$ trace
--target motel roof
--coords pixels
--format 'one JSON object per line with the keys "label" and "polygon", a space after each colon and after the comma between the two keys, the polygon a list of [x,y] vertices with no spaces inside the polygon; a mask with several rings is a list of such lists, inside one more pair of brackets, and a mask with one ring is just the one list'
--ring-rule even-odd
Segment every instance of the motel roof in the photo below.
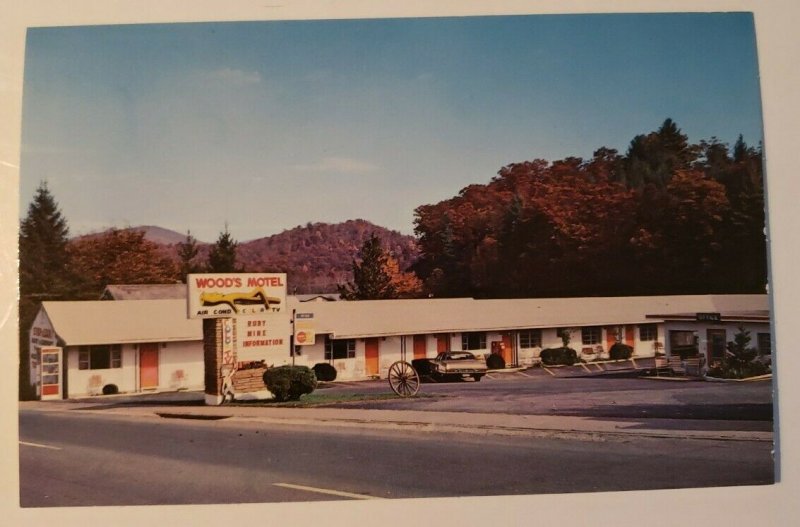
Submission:
{"label": "motel roof", "polygon": [[[768,317],[768,295],[690,295],[686,296],[610,297],[536,299],[502,299],[480,300],[468,298],[320,302],[300,302],[290,295],[287,307],[301,313],[313,313],[316,334],[330,334],[335,338],[355,338],[476,331],[503,331],[524,329],[615,325],[649,323],[671,318],[670,313],[679,317],[701,312],[749,312]],[[61,342],[66,346],[101,344],[202,340],[202,321],[197,319],[187,319],[186,299],[158,299],[152,300],[45,302],[43,308]]]}
{"label": "motel roof", "polygon": [[298,312],[314,312],[316,333],[330,333],[335,338],[361,338],[365,337],[474,331],[500,331],[521,329],[617,325],[656,322],[647,314],[658,313],[670,313],[768,310],[768,295],[686,295],[678,296],[600,297],[535,299],[502,299],[478,300],[469,298],[323,302],[319,303],[294,305]]}
{"label": "motel roof", "polygon": [[202,321],[187,319],[186,299],[158,299],[151,300],[43,302],[42,306],[61,343],[68,346],[102,344],[203,340]]}
{"label": "motel roof", "polygon": [[115,284],[106,286],[100,300],[142,300],[165,299],[185,299],[187,295],[187,284],[177,283],[175,284]]}

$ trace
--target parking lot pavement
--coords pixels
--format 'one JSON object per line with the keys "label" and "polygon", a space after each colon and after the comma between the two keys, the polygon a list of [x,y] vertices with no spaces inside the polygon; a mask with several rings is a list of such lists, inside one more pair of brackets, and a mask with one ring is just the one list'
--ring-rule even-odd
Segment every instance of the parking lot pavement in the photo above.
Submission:
{"label": "parking lot pavement", "polygon": [[[637,378],[552,376],[538,369],[497,374],[480,381],[422,382],[418,397],[407,399],[394,398],[353,402],[330,402],[324,408],[295,408],[296,418],[303,420],[316,415],[313,411],[324,411],[325,419],[354,419],[358,412],[366,411],[373,417],[399,412],[409,419],[427,422],[440,421],[443,415],[471,414],[475,418],[490,415],[519,416],[577,419],[585,427],[586,423],[619,420],[635,420],[636,426],[701,430],[729,430],[771,432],[773,423],[772,387],[770,382],[722,384],[697,381],[661,383]],[[173,392],[139,395],[102,396],[66,402],[29,403],[41,410],[80,409],[114,412],[141,412],[139,414],[197,412],[245,413],[252,418],[279,411],[278,415],[287,416],[286,408],[253,407],[233,410],[237,407],[204,408],[202,392]],[[333,395],[332,400],[348,395],[386,395],[391,393],[387,380],[322,383],[316,393]]]}

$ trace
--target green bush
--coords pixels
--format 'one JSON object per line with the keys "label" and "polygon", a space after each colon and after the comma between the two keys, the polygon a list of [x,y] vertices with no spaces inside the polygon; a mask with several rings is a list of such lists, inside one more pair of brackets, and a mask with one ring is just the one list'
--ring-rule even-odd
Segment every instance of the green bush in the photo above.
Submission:
{"label": "green bush", "polygon": [[577,352],[574,349],[566,347],[562,347],[558,348],[553,348],[543,349],[540,354],[540,358],[543,364],[548,365],[574,365],[578,360]]}
{"label": "green bush", "polygon": [[751,340],[750,332],[740,326],[738,332],[734,336],[734,341],[727,342],[727,352],[721,364],[709,369],[707,376],[729,379],[739,379],[767,374],[771,372],[770,367],[759,360],[757,349],[749,346]]}
{"label": "green bush", "polygon": [[280,367],[268,368],[263,375],[263,380],[266,387],[274,396],[277,401],[298,400],[302,395],[312,393],[317,385],[317,380],[313,370],[304,366],[278,366]]}
{"label": "green bush", "polygon": [[617,360],[628,359],[632,356],[633,352],[633,348],[631,346],[618,342],[614,343],[609,350],[609,356],[611,360]]}
{"label": "green bush", "polygon": [[317,380],[324,382],[330,382],[335,380],[337,376],[337,371],[333,365],[326,363],[318,363],[312,368]]}
{"label": "green bush", "polygon": [[501,355],[495,354],[490,354],[486,359],[487,369],[505,369],[505,361]]}

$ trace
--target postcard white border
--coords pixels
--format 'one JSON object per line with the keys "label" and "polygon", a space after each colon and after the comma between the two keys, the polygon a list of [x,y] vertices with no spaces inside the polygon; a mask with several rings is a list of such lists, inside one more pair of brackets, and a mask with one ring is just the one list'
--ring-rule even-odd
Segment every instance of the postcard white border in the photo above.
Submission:
{"label": "postcard white border", "polygon": [[[800,3],[790,0],[744,0],[666,1],[612,0],[571,1],[469,0],[429,2],[417,0],[403,2],[342,0],[335,1],[171,0],[30,0],[23,2],[7,1],[0,22],[0,210],[5,221],[0,224],[0,371],[7,372],[0,385],[3,407],[0,440],[0,506],[9,525],[38,525],[55,521],[64,526],[84,525],[88,517],[99,519],[107,513],[109,524],[138,526],[153,521],[178,525],[223,525],[248,519],[275,526],[284,522],[299,525],[479,525],[489,522],[495,525],[669,525],[692,521],[708,525],[789,525],[796,521],[798,482],[798,414],[792,410],[800,385],[793,380],[799,362],[791,347],[792,316],[798,312],[798,280],[794,278],[800,257],[796,231],[800,225],[800,177],[795,173],[799,116],[796,98],[800,52],[796,23],[800,18]],[[762,90],[770,230],[773,298],[776,321],[779,403],[785,409],[780,418],[782,453],[781,482],[773,486],[606,493],[439,499],[369,503],[346,502],[212,506],[129,507],[103,510],[99,508],[18,509],[18,481],[16,387],[17,233],[21,107],[25,31],[27,27],[102,24],[312,18],[353,18],[587,12],[633,12],[750,11],[755,12]]]}

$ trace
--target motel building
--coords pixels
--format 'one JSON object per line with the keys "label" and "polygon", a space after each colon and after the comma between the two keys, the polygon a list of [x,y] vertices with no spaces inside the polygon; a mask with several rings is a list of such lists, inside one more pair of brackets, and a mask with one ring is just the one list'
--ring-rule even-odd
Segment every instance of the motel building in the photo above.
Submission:
{"label": "motel building", "polygon": [[[304,322],[314,343],[297,346],[294,359],[288,349],[292,326],[265,320],[272,340],[281,346],[248,348],[234,343],[233,352],[239,364],[263,360],[267,366],[331,364],[337,369],[337,380],[361,380],[386,377],[394,361],[433,357],[444,350],[466,350],[483,357],[495,352],[503,357],[507,366],[529,366],[538,362],[540,350],[562,346],[561,332],[569,331],[571,347],[586,361],[608,359],[608,350],[616,341],[632,346],[635,358],[651,357],[691,345],[708,365],[719,358],[741,325],[752,332],[753,344],[766,351],[771,348],[768,295],[694,295],[686,296],[610,297],[551,299],[501,299],[479,300],[468,298],[361,301],[305,301],[289,295],[286,311]],[[113,393],[133,393],[205,389],[203,320],[187,318],[186,286],[158,289],[158,295],[172,298],[146,298],[148,286],[134,286],[140,289],[134,295],[103,293],[106,301],[44,302],[30,330],[31,381],[40,399],[61,399]],[[235,333],[244,337],[255,322],[242,317],[234,320]]]}

